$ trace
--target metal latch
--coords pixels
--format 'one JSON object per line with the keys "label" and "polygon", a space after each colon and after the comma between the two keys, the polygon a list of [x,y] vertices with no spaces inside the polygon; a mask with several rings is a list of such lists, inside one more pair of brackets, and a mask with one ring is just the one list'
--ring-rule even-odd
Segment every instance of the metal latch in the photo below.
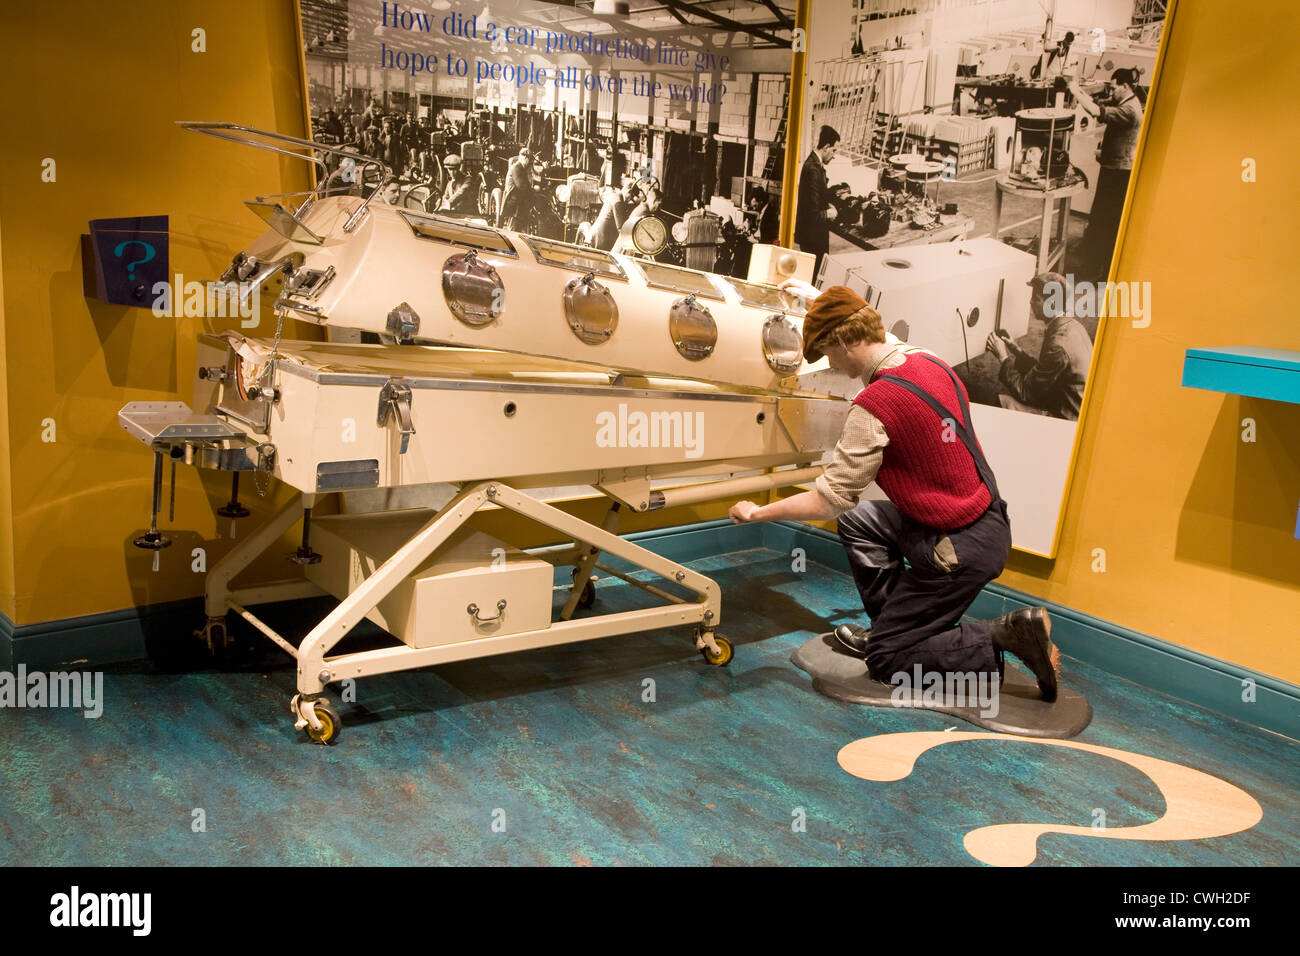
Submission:
{"label": "metal latch", "polygon": [[391,379],[381,389],[378,412],[378,424],[381,428],[387,425],[390,409],[396,421],[401,434],[400,455],[407,452],[410,436],[416,433],[412,423],[411,410],[412,393],[410,387],[403,379]]}
{"label": "metal latch", "polygon": [[335,270],[332,265],[323,270],[315,269],[300,269],[291,275],[284,283],[284,290],[287,294],[314,300],[335,276]]}
{"label": "metal latch", "polygon": [[410,343],[418,332],[420,327],[420,319],[413,309],[407,302],[403,301],[388,314],[386,327],[388,331],[398,343],[405,344]]}
{"label": "metal latch", "polygon": [[270,479],[274,473],[277,450],[274,444],[268,442],[259,444],[256,448],[256,457],[254,469],[254,483],[259,496],[265,497],[269,486]]}

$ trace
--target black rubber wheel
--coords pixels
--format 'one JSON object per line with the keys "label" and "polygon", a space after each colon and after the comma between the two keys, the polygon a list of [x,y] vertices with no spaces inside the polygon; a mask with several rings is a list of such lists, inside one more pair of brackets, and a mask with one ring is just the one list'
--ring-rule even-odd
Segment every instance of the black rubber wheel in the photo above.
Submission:
{"label": "black rubber wheel", "polygon": [[596,592],[595,583],[589,579],[584,585],[579,597],[578,606],[585,609],[593,606],[596,599]]}
{"label": "black rubber wheel", "polygon": [[313,703],[315,714],[322,726],[318,732],[308,723],[306,730],[309,737],[318,744],[327,745],[332,744],[338,737],[341,730],[341,720],[335,710],[326,702],[322,700],[318,700]]}
{"label": "black rubber wheel", "polygon": [[726,638],[715,634],[714,640],[719,649],[719,654],[714,655],[707,646],[700,651],[706,662],[713,666],[727,666],[734,657],[734,647]]}

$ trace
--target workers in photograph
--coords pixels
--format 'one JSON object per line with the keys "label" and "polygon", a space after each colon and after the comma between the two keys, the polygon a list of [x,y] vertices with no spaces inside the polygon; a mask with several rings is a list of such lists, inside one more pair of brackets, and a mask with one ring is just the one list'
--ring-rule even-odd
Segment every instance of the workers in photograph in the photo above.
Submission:
{"label": "workers in photograph", "polygon": [[526,145],[520,149],[516,158],[512,160],[507,171],[505,192],[496,226],[514,230],[517,223],[523,223],[528,219],[532,209],[534,193],[531,150]]}
{"label": "workers in photograph", "polygon": [[[1003,674],[1003,654],[1017,656],[1035,676],[1044,701],[1057,698],[1058,654],[1050,639],[1050,620],[1044,607],[1023,608],[992,621],[962,619],[981,589],[1001,574],[1012,545],[1007,509],[973,429],[967,394],[951,367],[930,352],[904,344],[885,333],[882,316],[849,288],[837,285],[820,293],[808,284],[788,281],[782,285],[809,301],[803,327],[804,358],[812,363],[825,355],[831,367],[862,382],[863,388],[853,401],[832,459],[812,489],[762,506],[743,500],[729,509],[732,522],[838,520],[838,532],[871,627],[841,625],[832,632],[844,651],[864,658],[869,676],[883,683],[918,666],[926,673]],[[889,500],[864,500],[864,492],[875,481]]]}
{"label": "workers in photograph", "polygon": [[815,255],[813,275],[818,276],[824,257],[829,251],[830,224],[839,213],[831,202],[832,197],[825,167],[832,157],[840,137],[836,129],[824,124],[818,134],[817,147],[810,152],[802,167],[799,180],[794,238],[797,248]]}
{"label": "workers in photograph", "polygon": [[1049,272],[1034,277],[1029,283],[1031,290],[1030,309],[1033,318],[1046,323],[1041,346],[1036,356],[1027,352],[1014,342],[1004,328],[990,334],[985,348],[1000,361],[999,381],[1007,391],[998,394],[1001,406],[1012,410],[1042,414],[1073,421],[1078,419],[1091,360],[1092,340],[1087,330],[1075,316],[1073,307],[1066,299],[1067,279],[1059,273]]}
{"label": "workers in photograph", "polygon": [[439,206],[439,211],[462,215],[478,215],[478,199],[476,185],[468,174],[459,155],[453,153],[444,158],[443,165],[447,180]]}
{"label": "workers in photograph", "polygon": [[749,211],[753,213],[754,219],[753,229],[749,238],[752,243],[776,244],[779,237],[780,213],[779,202],[761,186],[756,186],[751,193]]}
{"label": "workers in photograph", "polygon": [[1115,70],[1101,96],[1096,101],[1082,90],[1076,81],[1071,81],[1068,88],[1082,109],[1106,127],[1098,154],[1100,168],[1088,223],[1082,242],[1081,276],[1090,281],[1105,281],[1108,276],[1136,151],[1143,115],[1143,106],[1137,95],[1137,72],[1129,67]]}

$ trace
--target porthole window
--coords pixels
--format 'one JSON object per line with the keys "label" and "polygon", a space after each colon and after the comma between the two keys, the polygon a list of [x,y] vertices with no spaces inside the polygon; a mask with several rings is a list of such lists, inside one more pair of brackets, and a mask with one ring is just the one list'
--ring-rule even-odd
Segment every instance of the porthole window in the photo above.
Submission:
{"label": "porthole window", "polygon": [[696,302],[696,296],[692,294],[674,302],[669,314],[670,335],[677,350],[684,357],[693,361],[702,360],[712,354],[717,342],[717,326],[709,310]]}
{"label": "porthole window", "polygon": [[788,318],[779,313],[770,315],[764,324],[762,332],[762,345],[764,356],[770,367],[777,373],[788,374],[797,371],[802,363],[802,340],[800,332]]}
{"label": "porthole window", "polygon": [[500,276],[491,264],[479,259],[474,249],[447,259],[442,270],[442,287],[448,307],[460,321],[472,327],[481,327],[489,324],[500,316],[504,310],[505,290]]}
{"label": "porthole window", "polygon": [[590,272],[585,276],[571,280],[565,287],[563,294],[565,319],[576,336],[589,345],[599,345],[609,340],[618,325],[618,310],[617,305],[609,289],[596,280],[594,274]]}

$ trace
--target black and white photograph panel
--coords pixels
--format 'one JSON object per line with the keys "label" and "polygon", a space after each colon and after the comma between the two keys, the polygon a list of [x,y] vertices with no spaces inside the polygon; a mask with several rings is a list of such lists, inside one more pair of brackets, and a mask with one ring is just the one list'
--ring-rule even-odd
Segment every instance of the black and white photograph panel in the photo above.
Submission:
{"label": "black and white photograph panel", "polygon": [[[464,0],[416,0],[398,5],[350,0],[300,0],[313,136],[318,142],[343,145],[381,161],[391,178],[381,194],[386,201],[431,213],[478,220],[507,229],[727,275],[747,276],[754,246],[778,241],[795,2],[699,4],[700,13],[646,0],[617,4],[581,4],[512,0],[485,5]],[[338,188],[365,188],[342,180]]]}
{"label": "black and white photograph panel", "polygon": [[1148,284],[1107,282],[1165,24],[1165,4],[1154,0],[991,0],[976,3],[939,0],[830,0],[814,5],[810,21],[794,232],[795,248],[814,256],[818,287],[848,286],[881,313],[887,330],[903,341],[932,351],[956,371],[985,425],[979,431],[1009,473],[1036,472],[1021,501],[1020,547],[1049,554],[1070,465],[1102,314],[1141,322],[1151,307]]}

